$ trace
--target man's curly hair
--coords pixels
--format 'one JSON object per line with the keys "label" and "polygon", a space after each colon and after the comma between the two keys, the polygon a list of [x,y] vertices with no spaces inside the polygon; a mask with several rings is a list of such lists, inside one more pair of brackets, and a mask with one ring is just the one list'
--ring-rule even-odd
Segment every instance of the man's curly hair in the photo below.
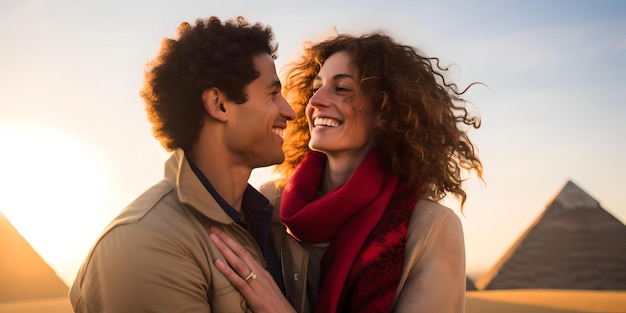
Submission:
{"label": "man's curly hair", "polygon": [[419,194],[439,200],[451,193],[464,204],[467,195],[462,188],[462,169],[473,170],[482,178],[482,164],[463,126],[481,127],[479,117],[470,115],[466,107],[467,102],[461,97],[472,84],[460,92],[456,84],[449,84],[443,76],[448,69],[439,67],[439,59],[422,56],[415,48],[397,43],[387,35],[377,32],[357,37],[345,34],[316,44],[309,43],[300,59],[287,67],[285,81],[284,94],[296,112],[296,119],[289,124],[284,145],[286,161],[274,169],[282,175],[278,182],[278,188],[283,186],[295,168],[309,151],[308,145],[310,135],[305,114],[305,107],[313,93],[312,88],[313,82],[325,61],[335,52],[345,51],[352,57],[352,64],[357,72],[358,90],[371,99],[375,110],[381,114],[383,122],[376,143],[389,170],[402,178],[409,188]]}
{"label": "man's curly hair", "polygon": [[144,86],[140,94],[145,101],[147,114],[152,126],[154,135],[168,152],[177,148],[190,149],[197,140],[206,113],[203,106],[202,94],[204,90],[215,87],[222,91],[231,100],[239,104],[247,101],[248,97],[244,88],[261,74],[254,67],[253,57],[266,52],[275,59],[277,47],[273,42],[273,34],[271,28],[258,23],[251,25],[243,16],[223,22],[217,17],[213,16],[205,19],[198,19],[194,25],[184,22],[179,26],[177,39],[163,38],[158,56],[148,64],[145,73]]}

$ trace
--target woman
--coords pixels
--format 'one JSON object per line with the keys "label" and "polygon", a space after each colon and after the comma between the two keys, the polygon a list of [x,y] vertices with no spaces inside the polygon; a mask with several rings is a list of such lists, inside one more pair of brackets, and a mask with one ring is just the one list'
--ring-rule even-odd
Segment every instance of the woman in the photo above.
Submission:
{"label": "woman", "polygon": [[[400,44],[384,34],[374,33],[358,37],[342,35],[306,48],[303,58],[288,69],[284,93],[298,115],[289,125],[285,139],[286,161],[276,168],[283,175],[274,188],[263,187],[261,191],[280,209],[280,219],[291,236],[299,241],[309,257],[308,271],[309,299],[314,305],[314,312],[463,312],[465,295],[465,257],[463,233],[459,218],[449,209],[435,202],[450,193],[464,203],[467,195],[461,187],[463,170],[474,171],[481,177],[482,165],[463,126],[479,127],[479,119],[469,114],[461,97],[466,90],[460,91],[443,77],[446,70],[433,65],[438,59],[424,57],[414,48]],[[247,254],[220,233],[215,237],[234,271],[223,264],[219,267],[242,292],[256,311],[263,311],[263,305],[270,307],[269,282],[241,279],[251,272],[264,271]]]}

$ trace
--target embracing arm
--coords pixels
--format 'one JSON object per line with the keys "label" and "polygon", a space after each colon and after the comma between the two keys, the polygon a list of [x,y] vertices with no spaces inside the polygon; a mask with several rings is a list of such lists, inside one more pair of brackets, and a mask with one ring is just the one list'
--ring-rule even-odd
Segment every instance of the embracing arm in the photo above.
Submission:
{"label": "embracing arm", "polygon": [[413,217],[411,223],[416,227],[410,227],[405,255],[406,271],[404,284],[400,286],[394,309],[395,313],[414,312],[448,312],[453,313],[464,312],[466,280],[465,263],[465,250],[462,226],[460,220],[453,211],[429,200],[420,201],[430,201],[431,209],[423,210]]}
{"label": "embracing arm", "polygon": [[223,232],[216,228],[212,227],[210,236],[220,251],[224,255],[225,260],[216,259],[215,263],[217,267],[232,284],[246,299],[252,311],[256,313],[268,312],[277,313],[281,312],[288,313],[296,312],[284,296],[270,273],[260,264],[242,247]]}

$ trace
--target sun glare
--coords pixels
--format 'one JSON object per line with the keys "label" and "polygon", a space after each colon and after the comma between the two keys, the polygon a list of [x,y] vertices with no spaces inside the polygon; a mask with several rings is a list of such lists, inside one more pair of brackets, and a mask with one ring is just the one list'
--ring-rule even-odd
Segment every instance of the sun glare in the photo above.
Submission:
{"label": "sun glare", "polygon": [[3,144],[4,151],[0,156],[0,168],[2,175],[0,182],[0,189],[3,193],[0,209],[10,222],[31,245],[57,272],[67,282],[73,276],[95,236],[103,228],[98,216],[98,208],[104,204],[111,179],[110,163],[98,148],[75,135],[55,127],[33,124],[8,125],[0,125],[0,140]]}

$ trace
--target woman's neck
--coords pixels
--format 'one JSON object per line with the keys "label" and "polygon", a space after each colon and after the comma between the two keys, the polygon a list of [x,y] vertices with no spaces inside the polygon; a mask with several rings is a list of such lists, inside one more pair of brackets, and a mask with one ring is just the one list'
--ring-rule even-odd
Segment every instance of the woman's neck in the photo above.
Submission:
{"label": "woman's neck", "polygon": [[338,158],[328,155],[328,161],[326,165],[323,179],[320,188],[320,196],[324,195],[346,183],[349,178],[350,178],[365,156],[366,154],[354,156],[347,158]]}

